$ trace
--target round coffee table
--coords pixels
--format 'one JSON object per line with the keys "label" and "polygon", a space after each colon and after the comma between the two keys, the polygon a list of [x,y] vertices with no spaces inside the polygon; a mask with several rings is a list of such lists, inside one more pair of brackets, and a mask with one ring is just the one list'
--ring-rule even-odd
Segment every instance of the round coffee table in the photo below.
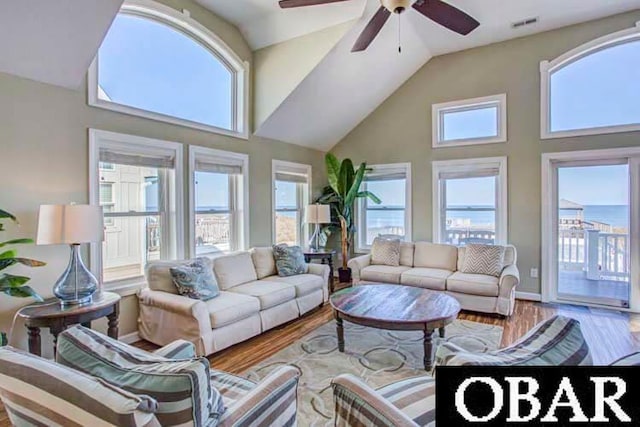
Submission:
{"label": "round coffee table", "polygon": [[388,330],[420,330],[424,332],[424,366],[426,370],[430,370],[432,366],[433,349],[432,338],[434,331],[438,328],[440,336],[444,338],[444,327],[455,320],[460,310],[460,305],[457,300],[443,293],[420,288],[398,285],[370,284],[344,289],[332,295],[330,299],[336,321],[339,352],[344,352],[344,337],[343,320],[364,326]]}

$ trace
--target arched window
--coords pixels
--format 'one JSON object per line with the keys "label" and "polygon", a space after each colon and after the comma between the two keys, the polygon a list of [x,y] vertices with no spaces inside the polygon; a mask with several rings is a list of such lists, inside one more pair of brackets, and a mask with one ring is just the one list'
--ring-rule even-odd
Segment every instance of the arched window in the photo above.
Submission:
{"label": "arched window", "polygon": [[600,38],[577,48],[550,62],[544,60],[541,64],[542,99],[541,112],[542,138],[552,138],[611,133],[640,130],[640,48],[640,24],[634,28]]}
{"label": "arched window", "polygon": [[91,105],[158,120],[236,136],[246,136],[246,84],[247,66],[216,36],[189,16],[153,2],[140,0],[125,3],[112,25],[101,46],[97,57],[90,70],[89,101]]}

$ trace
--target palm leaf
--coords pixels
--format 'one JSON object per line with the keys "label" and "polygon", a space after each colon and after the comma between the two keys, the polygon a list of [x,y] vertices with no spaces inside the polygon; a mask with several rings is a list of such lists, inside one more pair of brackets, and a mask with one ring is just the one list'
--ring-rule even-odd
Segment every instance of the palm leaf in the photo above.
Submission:
{"label": "palm leaf", "polygon": [[29,244],[34,243],[32,239],[23,238],[25,239],[16,239],[0,243],[0,248],[10,245],[23,244]]}
{"label": "palm leaf", "polygon": [[361,184],[364,178],[366,171],[366,163],[361,163],[356,173],[355,174],[354,181],[347,195],[346,194],[345,202],[349,204],[349,205],[353,204],[360,189]]}
{"label": "palm leaf", "polygon": [[8,250],[0,254],[0,259],[6,259],[15,258],[17,255],[17,251],[15,250]]}
{"label": "palm leaf", "polygon": [[336,156],[331,153],[327,153],[325,157],[325,162],[327,170],[329,185],[335,192],[339,194],[338,183],[340,171],[340,163],[336,157]]}
{"label": "palm leaf", "polygon": [[381,200],[374,194],[369,191],[362,191],[357,194],[357,198],[368,198],[374,202],[374,203],[379,204],[381,203]]}
{"label": "palm leaf", "polygon": [[5,269],[11,266],[16,264],[18,261],[14,258],[11,258],[7,259],[0,259],[0,271]]}
{"label": "palm leaf", "polygon": [[5,288],[15,288],[20,287],[27,283],[31,278],[23,276],[18,276],[7,274],[3,274],[5,275],[0,276],[0,289]]}
{"label": "palm leaf", "polygon": [[9,219],[15,222],[17,219],[14,215],[1,209],[0,210],[0,219]]}
{"label": "palm leaf", "polygon": [[342,198],[345,199],[345,203],[347,202],[346,199],[347,194],[350,190],[353,184],[355,172],[354,171],[354,167],[352,161],[349,159],[345,159],[342,163],[340,169],[339,181],[338,185],[339,189],[339,193]]}
{"label": "palm leaf", "polygon": [[41,267],[46,265],[46,263],[39,261],[31,259],[23,258],[15,258],[16,262],[17,262],[26,266],[31,267]]}
{"label": "palm leaf", "polygon": [[43,298],[33,289],[29,286],[24,286],[16,288],[0,288],[0,292],[13,297],[25,298],[26,297],[32,297],[39,302],[44,302]]}

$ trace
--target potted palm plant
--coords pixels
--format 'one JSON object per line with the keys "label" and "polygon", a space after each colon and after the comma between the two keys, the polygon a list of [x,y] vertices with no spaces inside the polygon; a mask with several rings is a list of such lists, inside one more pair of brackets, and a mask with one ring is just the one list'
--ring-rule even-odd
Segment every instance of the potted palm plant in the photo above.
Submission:
{"label": "potted palm plant", "polygon": [[[42,302],[42,298],[34,289],[26,284],[30,279],[29,277],[14,275],[6,273],[0,273],[0,292],[9,296],[22,298],[31,297],[37,301]],[[31,259],[19,257],[16,249],[5,249],[0,252],[0,272],[17,264],[21,264],[30,267],[40,267],[45,265],[45,263]],[[0,242],[0,249],[6,248],[10,246],[33,243],[33,239],[21,238]],[[17,220],[15,216],[1,209],[0,210],[0,220],[10,220],[17,223]],[[0,346],[7,344],[7,340],[6,333],[0,331]],[[0,221],[0,231],[4,231],[4,224]]]}
{"label": "potted palm plant", "polygon": [[357,198],[368,198],[379,205],[380,199],[369,191],[360,191],[361,184],[368,170],[364,162],[356,169],[350,159],[339,160],[331,153],[327,153],[325,159],[327,170],[329,185],[325,190],[323,196],[319,198],[320,203],[330,204],[332,208],[332,218],[334,213],[340,225],[341,239],[342,267],[338,269],[340,282],[351,282],[351,271],[347,265],[351,252],[353,237],[355,230],[354,205]]}

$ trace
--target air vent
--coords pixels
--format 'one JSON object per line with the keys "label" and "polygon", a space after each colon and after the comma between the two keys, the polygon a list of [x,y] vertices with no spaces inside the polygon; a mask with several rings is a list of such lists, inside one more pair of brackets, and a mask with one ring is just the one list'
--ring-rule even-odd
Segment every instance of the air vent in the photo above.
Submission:
{"label": "air vent", "polygon": [[536,17],[532,17],[534,18],[527,18],[527,19],[512,23],[511,26],[513,29],[517,29],[526,26],[534,24],[538,22],[540,18]]}

